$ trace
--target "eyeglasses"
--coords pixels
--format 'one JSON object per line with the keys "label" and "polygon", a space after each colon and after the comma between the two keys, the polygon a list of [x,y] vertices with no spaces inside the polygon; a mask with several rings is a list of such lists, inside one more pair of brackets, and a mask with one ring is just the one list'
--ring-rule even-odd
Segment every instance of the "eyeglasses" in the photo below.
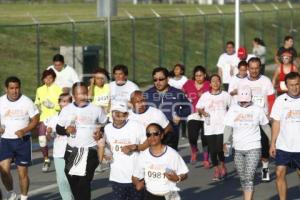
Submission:
{"label": "eyeglasses", "polygon": [[160,78],[156,79],[153,79],[153,82],[162,81],[166,80],[166,78]]}
{"label": "eyeglasses", "polygon": [[159,136],[160,134],[160,132],[151,132],[153,133],[147,132],[146,134],[147,138],[151,137],[152,136]]}

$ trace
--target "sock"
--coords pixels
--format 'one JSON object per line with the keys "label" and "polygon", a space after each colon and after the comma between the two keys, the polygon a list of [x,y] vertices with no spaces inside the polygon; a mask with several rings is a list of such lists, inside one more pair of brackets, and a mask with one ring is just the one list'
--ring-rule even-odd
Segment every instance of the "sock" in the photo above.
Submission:
{"label": "sock", "polygon": [[29,197],[21,194],[21,196],[20,200],[27,200],[28,198]]}
{"label": "sock", "polygon": [[269,162],[267,161],[268,162],[262,161],[262,168],[268,168]]}

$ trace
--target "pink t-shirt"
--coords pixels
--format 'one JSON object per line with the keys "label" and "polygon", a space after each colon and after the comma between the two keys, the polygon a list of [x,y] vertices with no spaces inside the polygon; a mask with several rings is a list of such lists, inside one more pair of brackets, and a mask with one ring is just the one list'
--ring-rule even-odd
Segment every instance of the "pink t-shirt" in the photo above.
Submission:
{"label": "pink t-shirt", "polygon": [[188,99],[192,102],[193,108],[193,112],[195,112],[197,111],[196,106],[197,103],[202,94],[210,90],[210,83],[209,81],[205,81],[202,86],[198,91],[195,85],[195,80],[189,80],[183,85],[182,89],[187,96]]}

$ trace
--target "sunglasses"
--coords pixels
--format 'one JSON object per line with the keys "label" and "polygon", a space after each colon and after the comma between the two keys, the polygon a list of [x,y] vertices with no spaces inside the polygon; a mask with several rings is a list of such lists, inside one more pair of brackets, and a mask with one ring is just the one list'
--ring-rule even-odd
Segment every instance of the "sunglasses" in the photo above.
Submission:
{"label": "sunglasses", "polygon": [[165,78],[159,78],[157,79],[153,79],[154,82],[161,81],[163,81],[167,79]]}
{"label": "sunglasses", "polygon": [[151,132],[153,133],[147,132],[146,134],[147,138],[151,137],[152,136],[159,136],[160,134],[160,132]]}

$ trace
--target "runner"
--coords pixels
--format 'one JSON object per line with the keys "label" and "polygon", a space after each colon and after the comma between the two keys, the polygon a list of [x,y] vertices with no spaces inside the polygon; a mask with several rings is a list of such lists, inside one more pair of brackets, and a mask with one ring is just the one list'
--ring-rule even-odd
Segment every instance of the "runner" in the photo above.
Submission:
{"label": "runner", "polygon": [[29,185],[28,168],[31,164],[31,132],[37,125],[39,121],[39,114],[38,110],[32,101],[26,96],[21,93],[21,82],[19,78],[13,76],[7,78],[5,82],[6,94],[0,97],[0,115],[2,134],[0,142],[0,157],[1,175],[2,181],[7,191],[7,200],[17,200],[17,195],[13,189],[13,181],[11,173],[11,164],[13,160],[16,165],[19,177],[19,182],[21,194],[21,200],[28,200],[28,195]]}
{"label": "runner", "polygon": [[248,63],[245,61],[240,61],[238,65],[238,74],[234,76],[231,80],[229,84],[229,88],[228,90],[229,94],[233,97],[233,102],[236,103],[238,102],[237,99],[238,88],[242,80],[243,80],[247,77],[247,73]]}
{"label": "runner", "polygon": [[294,40],[292,36],[288,35],[284,37],[284,43],[282,47],[278,48],[278,49],[274,58],[276,64],[280,65],[280,57],[284,51],[288,50],[292,54],[293,60],[296,60],[297,56],[297,52],[295,48],[294,47]]}
{"label": "runner", "polygon": [[63,108],[58,118],[56,129],[57,134],[64,136],[67,135],[68,137],[67,145],[64,157],[65,161],[65,172],[69,182],[75,200],[91,200],[91,182],[93,178],[95,170],[99,163],[97,148],[97,143],[95,137],[99,138],[100,130],[99,124],[103,124],[106,123],[107,119],[106,113],[100,108],[88,102],[88,89],[84,82],[78,82],[73,85],[72,92],[75,101]]}
{"label": "runner", "polygon": [[[252,97],[252,102],[256,105],[264,109],[266,115],[269,117],[270,112],[275,99],[275,95],[273,86],[269,78],[265,76],[260,74],[260,67],[261,63],[259,58],[251,58],[248,63],[248,68],[249,74],[247,78],[240,82],[240,86],[248,85],[251,89]],[[263,130],[261,130],[262,153],[262,181],[270,181],[269,168],[269,142],[267,137]]]}
{"label": "runner", "polygon": [[191,111],[191,104],[185,96],[185,94],[180,90],[168,85],[169,72],[166,68],[158,67],[153,70],[152,74],[154,86],[149,89],[144,93],[147,100],[147,102],[150,106],[154,106],[162,111],[170,122],[172,126],[173,132],[172,134],[167,134],[163,142],[171,147],[177,151],[179,139],[179,124],[181,120],[189,115]]}
{"label": "runner", "polygon": [[205,92],[200,98],[196,106],[199,111],[205,118],[204,129],[204,133],[206,137],[208,145],[208,148],[213,168],[214,166],[214,172],[213,181],[217,181],[225,177],[227,173],[227,170],[225,166],[225,159],[223,149],[223,139],[224,125],[223,123],[226,112],[229,107],[231,102],[231,98],[229,94],[221,89],[221,80],[220,76],[215,74],[210,77],[210,81],[211,91]]}
{"label": "runner", "polygon": [[[69,183],[64,170],[65,170],[65,163],[64,156],[67,144],[68,139],[67,136],[63,136],[59,135],[56,134],[56,128],[58,121],[58,114],[59,116],[58,112],[57,114],[49,118],[45,121],[45,124],[47,128],[47,136],[48,140],[50,140],[54,137],[53,150],[53,154],[54,162],[56,173],[56,178],[60,194],[63,200],[71,200],[74,198],[73,197]],[[68,93],[63,93],[59,96],[59,100],[58,102],[61,109],[65,107],[69,104],[72,103],[72,96]]]}
{"label": "runner", "polygon": [[[128,110],[126,102],[115,102],[111,107],[113,121],[105,126],[104,131],[104,140],[109,146],[112,153],[112,162],[110,166],[110,171],[109,180],[112,184],[113,196],[113,200],[123,200],[127,199],[134,200],[143,200],[143,192],[139,192],[133,187],[131,178],[133,174],[134,166],[136,162],[140,145],[144,143],[146,139],[145,127],[141,124],[133,120],[128,119]],[[131,148],[122,148],[125,146],[129,147]]]}
{"label": "runner", "polygon": [[178,193],[179,189],[175,184],[187,179],[188,168],[179,154],[171,148],[167,146],[162,144],[164,132],[163,128],[159,124],[153,123],[148,125],[147,130],[147,140],[150,146],[148,149],[140,153],[138,160],[137,165],[134,171],[132,179],[135,186],[137,190],[142,190],[146,185],[146,192],[144,200],[156,200],[175,199],[177,200],[181,198]]}
{"label": "runner", "polygon": [[266,55],[266,48],[265,44],[263,40],[259,38],[254,38],[252,42],[253,46],[252,52],[254,56],[259,58],[261,61],[261,70],[260,72],[263,76],[265,72]]}
{"label": "runner", "polygon": [[255,105],[251,102],[251,88],[248,86],[244,86],[238,90],[238,98],[237,96],[238,103],[231,106],[226,115],[224,122],[225,126],[224,133],[224,152],[228,151],[226,146],[231,144],[231,138],[233,138],[233,146],[235,150],[234,158],[234,162],[239,175],[242,188],[244,195],[244,200],[252,200],[254,191],[254,178],[257,167],[259,162],[261,158],[261,142],[260,125],[270,139],[271,135],[271,131],[268,120],[262,108]]}
{"label": "runner", "polygon": [[296,66],[293,63],[293,58],[292,53],[288,50],[284,50],[286,51],[283,51],[280,57],[280,60],[281,64],[276,67],[278,68],[275,69],[272,81],[273,86],[275,87],[277,92],[277,96],[287,92],[287,88],[285,82],[285,75],[291,72],[296,72],[298,71]]}
{"label": "runner", "polygon": [[275,158],[276,168],[276,185],[280,200],[287,200],[287,184],[286,179],[287,167],[296,168],[300,179],[300,145],[299,147],[300,139],[299,133],[300,127],[300,74],[296,72],[292,72],[286,75],[285,80],[288,89],[287,93],[282,95],[277,98],[275,102],[272,110],[271,117],[273,119],[272,128],[272,137],[270,151],[270,155]]}
{"label": "runner", "polygon": [[189,80],[184,84],[183,89],[187,97],[193,106],[192,114],[188,116],[187,121],[188,119],[188,136],[191,149],[191,156],[190,163],[195,164],[197,160],[198,146],[197,142],[200,134],[202,144],[203,154],[203,166],[206,168],[210,168],[208,149],[206,137],[204,135],[204,129],[203,120],[199,114],[197,108],[196,110],[196,105],[198,101],[202,94],[210,90],[210,84],[208,80],[208,76],[206,70],[203,66],[196,66],[193,71],[193,76],[191,80]]}
{"label": "runner", "polygon": [[77,74],[75,70],[70,66],[66,64],[65,65],[64,58],[61,54],[55,54],[53,58],[53,65],[50,66],[46,69],[53,69],[56,74],[56,76],[55,83],[62,88],[64,93],[69,93],[74,83],[79,81],[78,75]]}
{"label": "runner", "polygon": [[44,160],[44,163],[42,167],[42,171],[44,172],[48,172],[50,168],[50,164],[51,162],[49,158],[48,151],[48,147],[46,135],[46,127],[45,123],[46,119],[47,119],[55,115],[59,112],[60,108],[58,102],[59,96],[62,92],[62,88],[57,85],[54,83],[56,76],[54,70],[50,69],[49,70],[45,70],[42,75],[42,80],[44,84],[44,85],[38,88],[36,92],[35,104],[36,104],[40,111],[40,121],[38,126],[39,144],[40,145]]}
{"label": "runner", "polygon": [[92,78],[90,79],[89,94],[89,99],[91,99],[92,103],[97,106],[102,107],[105,112],[108,113],[109,111],[110,94],[110,90],[108,81],[110,80],[108,72],[104,69],[103,68],[99,68],[95,70],[95,71]]}

